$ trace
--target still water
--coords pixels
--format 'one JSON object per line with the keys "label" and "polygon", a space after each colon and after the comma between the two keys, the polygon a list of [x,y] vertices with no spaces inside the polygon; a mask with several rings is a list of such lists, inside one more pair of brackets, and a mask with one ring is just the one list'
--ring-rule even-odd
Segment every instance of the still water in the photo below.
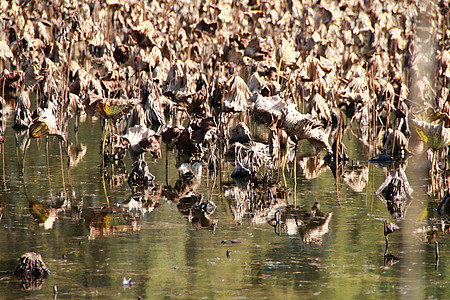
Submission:
{"label": "still water", "polygon": [[[411,157],[405,172],[413,189],[414,200],[408,210],[404,221],[394,220],[384,205],[373,193],[386,178],[386,170],[367,163],[369,152],[347,131],[344,139],[354,164],[364,172],[368,184],[352,185],[345,180],[337,186],[330,168],[322,168],[316,177],[304,172],[305,158],[298,157],[295,183],[292,165],[279,180],[281,189],[287,184],[287,203],[298,205],[299,217],[284,221],[278,233],[267,221],[272,218],[277,210],[283,211],[283,205],[260,211],[237,205],[239,197],[245,190],[239,189],[230,177],[233,166],[224,163],[220,178],[214,186],[204,167],[194,192],[213,202],[218,207],[210,216],[210,228],[197,227],[191,216],[182,214],[177,206],[178,200],[171,201],[159,193],[154,193],[150,207],[130,213],[120,213],[133,195],[126,181],[132,162],[127,156],[121,166],[109,167],[104,185],[112,208],[106,208],[107,204],[102,178],[99,140],[103,134],[101,121],[89,118],[81,124],[77,137],[72,132],[68,138],[70,149],[53,137],[30,140],[25,154],[17,146],[16,132],[8,125],[0,178],[0,203],[3,208],[0,226],[0,299],[94,298],[101,299],[132,299],[189,298],[193,299],[266,298],[297,299],[301,298],[358,299],[420,298],[443,299],[449,297],[450,275],[446,265],[450,251],[448,234],[438,233],[430,243],[429,225],[438,219],[435,209],[440,200],[426,196],[426,174],[422,173],[423,157]],[[29,251],[39,252],[52,273],[35,289],[24,289],[14,275],[19,256]],[[162,158],[155,160],[145,157],[159,187],[174,186],[180,177],[173,152],[162,145]],[[307,215],[316,201],[320,203],[320,211],[329,216],[328,225],[307,234],[301,216]],[[389,256],[385,256],[384,219],[397,223],[402,228],[389,236]],[[46,222],[40,221],[29,212],[31,204],[52,207]],[[439,242],[440,258],[436,264],[435,240]]]}

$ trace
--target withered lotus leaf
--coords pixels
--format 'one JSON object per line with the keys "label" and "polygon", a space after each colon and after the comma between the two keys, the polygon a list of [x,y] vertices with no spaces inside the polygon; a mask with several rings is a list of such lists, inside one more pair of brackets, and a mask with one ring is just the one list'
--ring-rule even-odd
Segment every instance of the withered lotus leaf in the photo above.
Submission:
{"label": "withered lotus leaf", "polygon": [[116,120],[120,119],[130,112],[133,107],[140,101],[134,98],[132,99],[123,99],[105,98],[91,92],[89,92],[88,96],[84,102],[86,113],[107,119],[111,119]]}

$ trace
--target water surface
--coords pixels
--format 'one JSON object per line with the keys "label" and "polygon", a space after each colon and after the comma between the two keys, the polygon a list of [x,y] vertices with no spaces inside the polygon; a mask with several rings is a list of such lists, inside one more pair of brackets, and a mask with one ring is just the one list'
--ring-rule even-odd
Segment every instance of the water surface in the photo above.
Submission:
{"label": "water surface", "polygon": [[[266,215],[253,212],[237,217],[233,214],[234,184],[230,176],[234,166],[226,165],[216,186],[211,190],[212,182],[204,168],[200,183],[194,191],[213,201],[217,207],[211,218],[215,225],[214,230],[194,226],[177,208],[177,203],[158,195],[155,207],[137,217],[116,213],[117,206],[129,200],[133,194],[126,181],[132,163],[127,155],[122,165],[108,168],[105,188],[112,208],[108,208],[102,181],[99,138],[103,135],[101,121],[88,118],[81,126],[76,139],[72,132],[67,139],[85,155],[76,163],[69,164],[67,151],[55,137],[30,140],[25,154],[17,148],[16,132],[7,126],[3,168],[6,180],[1,179],[0,201],[4,206],[0,227],[0,294],[2,299],[50,299],[57,285],[57,298],[122,298],[126,299],[191,298],[285,298],[382,299],[408,297],[443,299],[448,295],[449,277],[446,264],[450,251],[448,234],[437,234],[441,257],[436,265],[434,243],[426,240],[427,233],[408,234],[437,218],[436,208],[438,200],[430,200],[426,194],[426,175],[420,173],[421,157],[413,157],[408,162],[406,173],[414,190],[414,201],[407,213],[412,215],[414,228],[390,234],[389,259],[399,262],[391,265],[385,260],[384,218],[406,227],[407,221],[394,221],[383,203],[373,194],[386,177],[386,169],[367,164],[368,151],[347,132],[346,143],[353,163],[368,168],[368,184],[356,191],[343,181],[338,187],[330,169],[326,167],[317,178],[307,179],[298,161],[296,186],[294,182],[292,166],[285,171],[288,190],[287,202],[308,212],[317,200],[323,213],[333,213],[327,231],[311,241],[305,240],[295,226],[276,234],[274,228],[267,223],[275,210]],[[51,273],[39,288],[28,290],[23,288],[13,273],[20,256],[27,251],[35,251],[41,254]],[[150,170],[156,177],[156,184],[173,186],[179,177],[174,154],[162,145],[162,158],[155,160],[146,157]],[[29,205],[35,202],[59,208],[54,223],[41,224],[31,215]],[[88,217],[94,210],[103,211],[107,219],[108,230],[90,225]],[[416,211],[427,213],[423,223],[416,219]],[[123,278],[131,278],[131,286],[123,286]],[[64,207],[56,204],[64,201],[64,195],[69,195]],[[300,152],[305,154],[308,150],[306,143]],[[280,186],[285,184],[280,176]],[[109,180],[112,173],[115,180]]]}

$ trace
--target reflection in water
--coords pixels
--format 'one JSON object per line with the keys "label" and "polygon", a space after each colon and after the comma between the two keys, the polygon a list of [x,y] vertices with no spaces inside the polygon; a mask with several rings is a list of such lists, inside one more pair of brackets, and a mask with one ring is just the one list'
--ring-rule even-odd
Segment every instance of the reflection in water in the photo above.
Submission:
{"label": "reflection in water", "polygon": [[195,228],[202,228],[215,229],[216,221],[210,218],[212,214],[216,209],[216,205],[211,201],[204,201],[202,194],[197,194],[190,192],[185,196],[180,198],[177,207],[180,212],[187,217],[189,221],[193,226]]}
{"label": "reflection in water", "polygon": [[150,173],[147,163],[144,160],[140,159],[138,160],[137,160],[133,163],[132,170],[129,176],[127,181],[130,187],[134,190],[139,189],[143,189],[153,184],[154,182],[155,177],[154,175]]}
{"label": "reflection in water", "polygon": [[159,206],[159,199],[161,195],[161,188],[159,185],[155,185],[144,190],[132,196],[127,200],[115,207],[104,207],[88,209],[86,213],[83,216],[85,226],[89,228],[89,239],[94,239],[102,235],[115,235],[130,232],[134,233],[140,231],[141,227],[138,223],[146,214],[152,212],[155,208]]}
{"label": "reflection in water", "polygon": [[397,257],[392,254],[385,254],[384,257],[384,266],[386,267],[390,267],[399,262],[400,261]]}
{"label": "reflection in water", "polygon": [[50,229],[52,228],[54,223],[57,218],[58,214],[61,210],[60,208],[55,208],[50,206],[50,205],[35,201],[31,201],[29,205],[30,214],[32,215],[36,223],[40,224],[39,225],[44,227],[44,229]]}
{"label": "reflection in water", "polygon": [[70,167],[75,167],[82,161],[85,156],[87,151],[87,147],[86,144],[82,144],[78,145],[69,142],[68,146],[67,147],[67,154],[69,159]]}
{"label": "reflection in water", "polygon": [[354,191],[358,193],[362,192],[366,186],[369,179],[369,177],[368,166],[362,166],[358,164],[354,165],[348,166],[347,167],[343,175],[344,182]]}
{"label": "reflection in water", "polygon": [[308,213],[304,208],[300,208],[292,206],[286,206],[283,210],[278,210],[274,213],[273,218],[268,221],[269,224],[274,227],[275,233],[279,235],[284,232],[290,235],[295,235],[299,233],[303,243],[321,245],[324,234],[328,233],[328,226],[332,216],[332,212],[325,214],[320,211],[320,206],[318,202],[316,202]]}
{"label": "reflection in water", "polygon": [[110,208],[104,207],[102,208],[92,208],[87,211],[84,218],[85,223],[84,223],[87,228],[89,228],[89,239],[95,239],[100,236],[105,235],[116,235],[131,232],[135,232],[139,231],[141,227],[138,224],[137,220],[128,213],[128,210],[118,208],[117,210],[113,210]]}
{"label": "reflection in water", "polygon": [[27,130],[16,130],[15,132],[17,147],[22,153],[22,154],[25,152],[29,145],[28,140],[29,142],[29,131]]}
{"label": "reflection in water", "polygon": [[380,187],[375,192],[379,199],[383,202],[394,219],[400,219],[404,217],[406,213],[407,209],[411,203],[413,199],[411,195],[413,191],[406,177],[405,172],[400,168],[396,168],[398,169],[391,170],[388,176]]}
{"label": "reflection in water", "polygon": [[298,160],[299,165],[306,179],[310,180],[319,177],[320,174],[325,170],[326,170],[327,165],[324,160],[320,155],[317,155],[313,156],[301,156],[297,158]]}
{"label": "reflection in water", "polygon": [[388,239],[388,235],[400,229],[399,228],[396,224],[395,224],[386,220],[384,220],[384,233],[386,245],[385,251],[385,255],[389,254],[388,253],[389,242]]}
{"label": "reflection in water", "polygon": [[224,195],[227,200],[235,221],[240,224],[246,215],[250,218],[252,224],[260,224],[265,223],[269,215],[286,206],[286,198],[287,196],[285,188],[279,183],[271,186],[267,184],[255,187],[253,183],[249,181],[237,181],[242,184],[237,186],[233,184],[229,185],[225,183],[224,188]]}

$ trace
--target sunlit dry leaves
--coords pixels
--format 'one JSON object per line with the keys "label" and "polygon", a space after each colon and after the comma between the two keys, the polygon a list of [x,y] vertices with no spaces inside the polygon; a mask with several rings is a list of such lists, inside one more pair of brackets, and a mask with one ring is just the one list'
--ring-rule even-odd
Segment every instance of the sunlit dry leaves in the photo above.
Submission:
{"label": "sunlit dry leaves", "polygon": [[322,122],[324,128],[331,124],[332,119],[331,118],[331,113],[330,108],[327,103],[325,99],[319,94],[315,94],[311,100],[308,106],[308,113],[309,113],[314,117],[318,119]]}
{"label": "sunlit dry leaves", "polygon": [[[140,53],[142,61],[148,63],[148,68],[149,66],[150,70],[154,69],[162,60],[162,56],[161,51],[158,47],[155,46],[154,48],[153,46],[149,54],[141,53]],[[140,51],[143,52],[143,50]]]}
{"label": "sunlit dry leaves", "polygon": [[320,59],[316,58],[311,55],[308,55],[305,60],[305,61],[301,63],[300,67],[299,76],[303,81],[314,81],[318,79],[322,78],[334,68],[332,62],[322,57]]}
{"label": "sunlit dry leaves", "polygon": [[236,168],[231,175],[232,178],[247,178],[255,176],[259,170],[260,167],[263,166],[269,169],[273,167],[272,159],[269,153],[269,149],[268,145],[261,143],[256,142],[252,142],[247,145],[242,145],[239,141],[230,146],[234,148],[235,158],[235,164]]}
{"label": "sunlit dry leaves", "polygon": [[406,38],[402,36],[403,29],[395,27],[389,30],[390,45],[392,45],[392,47],[396,47],[399,49],[397,50],[403,51],[406,47],[408,42]]}
{"label": "sunlit dry leaves", "polygon": [[408,140],[405,136],[401,131],[397,129],[393,130],[389,128],[385,134],[384,138],[383,149],[383,153],[387,154],[396,159],[404,160],[411,155],[407,148],[408,144]]}
{"label": "sunlit dry leaves", "polygon": [[218,15],[218,19],[225,23],[229,23],[233,21],[232,10],[231,5],[228,3],[224,3],[219,7],[220,11],[220,14]]}
{"label": "sunlit dry leaves", "polygon": [[170,69],[166,80],[167,88],[163,91],[164,96],[168,97],[175,102],[180,102],[180,104],[188,104],[185,102],[189,102],[191,96],[196,92],[196,88],[194,83],[196,79],[200,74],[196,73],[195,74],[196,68],[195,64],[191,61],[186,61],[185,63],[178,61]]}
{"label": "sunlit dry leaves", "polygon": [[354,77],[348,84],[341,95],[342,98],[345,99],[351,103],[352,102],[356,102],[366,104],[371,100],[371,96],[369,91],[368,84],[365,77]]}
{"label": "sunlit dry leaves", "polygon": [[259,124],[265,124],[270,127],[281,115],[281,109],[287,104],[277,95],[270,97],[264,97],[258,94],[256,96],[256,100],[254,100],[253,110],[252,112],[255,122]]}
{"label": "sunlit dry leaves", "polygon": [[[270,92],[270,90],[267,85],[263,78],[259,76],[258,72],[254,72],[250,77],[247,82],[247,85],[249,89],[250,93],[255,94],[255,93],[260,94],[263,96],[269,96]],[[254,100],[252,96],[249,100],[248,98],[249,101]]]}

